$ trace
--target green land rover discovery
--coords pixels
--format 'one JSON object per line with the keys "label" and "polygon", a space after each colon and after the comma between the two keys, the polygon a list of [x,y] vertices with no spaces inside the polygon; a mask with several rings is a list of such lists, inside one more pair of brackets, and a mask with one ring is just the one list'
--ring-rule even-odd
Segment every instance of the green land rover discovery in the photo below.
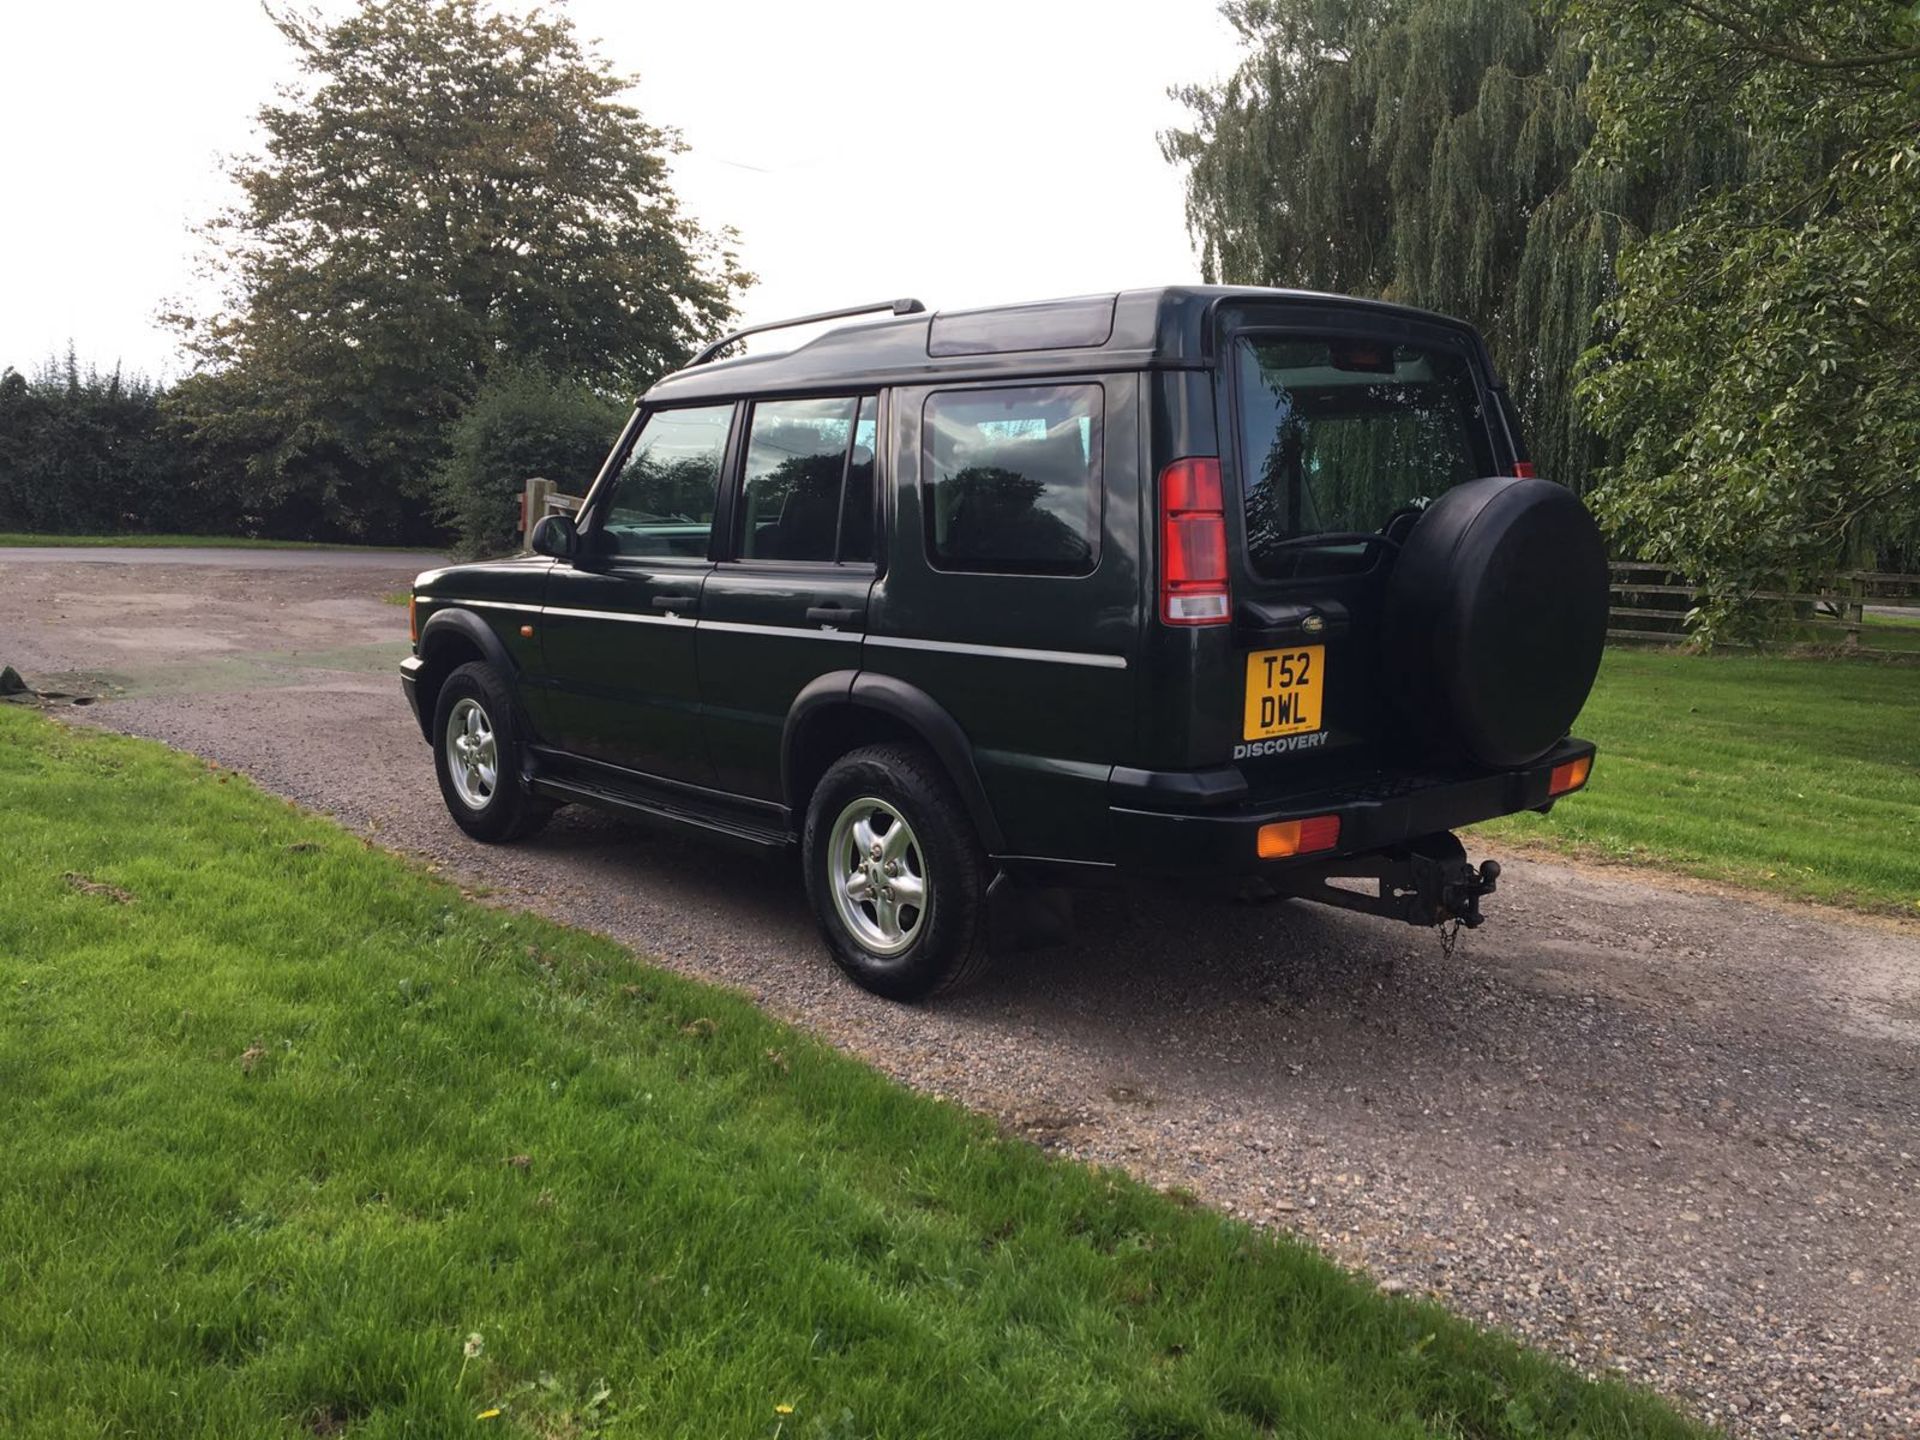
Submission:
{"label": "green land rover discovery", "polygon": [[577,515],[539,520],[528,557],[428,571],[414,584],[415,645],[402,674],[455,822],[482,841],[525,837],[560,804],[581,802],[697,828],[726,841],[798,851],[813,908],[834,958],[857,983],[892,998],[917,998],[976,974],[989,954],[1060,934],[1070,890],[1156,876],[1251,895],[1303,897],[1425,925],[1477,922],[1499,867],[1470,864],[1452,829],[1509,812],[1546,808],[1587,781],[1594,747],[1567,735],[1599,666],[1609,589],[1603,541],[1578,499],[1530,471],[1513,407],[1477,333],[1459,321],[1377,302],[1280,290],[1180,286],[934,315],[912,300],[803,318],[852,321],[786,353],[719,361],[731,335],[643,396]]}

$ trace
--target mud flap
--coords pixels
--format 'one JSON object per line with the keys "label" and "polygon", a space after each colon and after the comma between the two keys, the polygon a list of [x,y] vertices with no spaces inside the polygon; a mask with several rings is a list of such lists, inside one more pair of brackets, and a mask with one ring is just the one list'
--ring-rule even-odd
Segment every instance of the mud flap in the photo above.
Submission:
{"label": "mud flap", "polygon": [[[1489,860],[1476,867],[1469,861],[1458,837],[1445,831],[1383,850],[1285,870],[1272,877],[1269,884],[1280,894],[1400,920],[1421,927],[1457,922],[1472,929],[1484,920],[1479,907],[1480,898],[1495,891],[1501,869],[1497,861]],[[1354,879],[1377,882],[1375,894],[1329,882]]]}
{"label": "mud flap", "polygon": [[1000,871],[990,883],[986,893],[989,948],[995,953],[1011,953],[1069,943],[1073,936],[1072,894],[1064,889],[1021,884]]}

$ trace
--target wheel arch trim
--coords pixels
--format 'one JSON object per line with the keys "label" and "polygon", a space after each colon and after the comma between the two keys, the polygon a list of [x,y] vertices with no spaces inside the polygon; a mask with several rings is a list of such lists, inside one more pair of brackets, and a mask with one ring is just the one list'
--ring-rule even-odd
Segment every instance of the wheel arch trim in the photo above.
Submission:
{"label": "wheel arch trim", "polygon": [[[512,693],[519,668],[494,629],[472,611],[456,605],[435,610],[422,624],[415,653],[421,663],[418,673],[422,678],[432,676],[431,689],[423,692],[416,715],[424,736],[433,741],[433,711],[439,685],[456,666],[439,662],[436,657],[452,640],[466,641],[479,650],[483,659],[498,670]],[[516,712],[514,718],[526,734],[524,717]]]}
{"label": "wheel arch trim", "polygon": [[800,823],[807,797],[800,795],[796,760],[809,724],[822,720],[826,711],[841,705],[872,711],[898,721],[930,749],[955,786],[982,843],[991,855],[1005,850],[1004,838],[976,766],[972,745],[956,720],[926,692],[894,677],[844,669],[819,676],[802,689],[791,706],[784,725],[781,749],[781,793],[796,824]]}

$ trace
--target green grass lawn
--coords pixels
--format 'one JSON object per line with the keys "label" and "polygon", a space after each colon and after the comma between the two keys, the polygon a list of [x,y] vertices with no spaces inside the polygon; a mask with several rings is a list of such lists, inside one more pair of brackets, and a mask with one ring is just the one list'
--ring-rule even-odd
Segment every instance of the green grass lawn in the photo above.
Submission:
{"label": "green grass lawn", "polygon": [[1305,1248],[996,1135],[985,1121],[912,1092],[768,1019],[740,998],[650,969],[611,943],[475,903],[402,861],[186,756],[0,706],[0,1237],[0,1433],[9,1436],[517,1436],[916,1437],[1674,1437],[1698,1434],[1649,1397],[1584,1381],[1540,1355],[1347,1277]]}
{"label": "green grass lawn", "polygon": [[1611,649],[1576,731],[1601,747],[1593,779],[1585,791],[1561,803],[1549,816],[1518,815],[1481,828],[1494,835],[1602,858],[1634,861],[1808,898],[1877,910],[1920,913],[1920,666],[1761,656],[1697,656],[1650,650]]}
{"label": "green grass lawn", "polygon": [[59,535],[0,531],[0,547],[231,548],[381,550],[409,553],[423,547],[392,547],[265,539],[246,537],[167,534],[83,535]]}
{"label": "green grass lawn", "polygon": [[[1863,617],[1859,643],[1863,648],[1899,652],[1920,652],[1920,618],[1868,614]],[[1845,646],[1847,634],[1836,622],[1814,622],[1802,628],[1801,638],[1812,643],[1837,647]]]}

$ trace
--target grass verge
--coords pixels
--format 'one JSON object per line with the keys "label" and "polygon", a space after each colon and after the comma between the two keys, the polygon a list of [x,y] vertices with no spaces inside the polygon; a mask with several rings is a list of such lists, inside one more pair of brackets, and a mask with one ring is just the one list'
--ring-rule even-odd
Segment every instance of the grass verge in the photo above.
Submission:
{"label": "grass verge", "polygon": [[247,537],[170,534],[82,535],[61,535],[18,532],[0,532],[0,548],[19,547],[218,548],[253,549],[306,549],[385,551],[396,553],[413,553],[423,547],[394,547],[268,539]]}
{"label": "grass verge", "polygon": [[0,1125],[9,1139],[0,1197],[0,1432],[9,1436],[470,1435],[956,1436],[1673,1437],[1698,1434],[1648,1396],[1580,1379],[1558,1364],[1416,1302],[1380,1295],[1301,1247],[995,1135],[984,1121],[905,1089],[770,1020],[740,998],[647,968],[609,942],[464,900],[454,888],[187,756],[0,708]]}
{"label": "grass verge", "polygon": [[1799,897],[1889,913],[1920,913],[1920,667],[1761,656],[1700,656],[1649,650],[1611,649],[1576,731],[1601,748],[1591,785],[1546,816],[1515,815],[1479,828],[1500,838],[1603,859],[1653,865]]}

